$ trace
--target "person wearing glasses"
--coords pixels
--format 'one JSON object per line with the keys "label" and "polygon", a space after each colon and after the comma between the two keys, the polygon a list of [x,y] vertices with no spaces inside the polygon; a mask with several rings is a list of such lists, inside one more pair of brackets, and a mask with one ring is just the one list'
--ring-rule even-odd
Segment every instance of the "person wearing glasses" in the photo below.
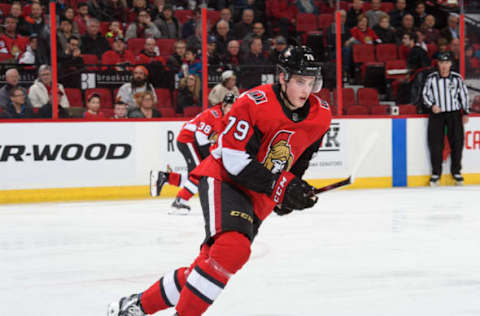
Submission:
{"label": "person wearing glasses", "polygon": [[35,116],[33,109],[26,101],[26,96],[23,90],[23,88],[19,87],[15,87],[10,90],[10,101],[7,105],[2,114],[8,118],[17,119],[23,119],[34,118]]}

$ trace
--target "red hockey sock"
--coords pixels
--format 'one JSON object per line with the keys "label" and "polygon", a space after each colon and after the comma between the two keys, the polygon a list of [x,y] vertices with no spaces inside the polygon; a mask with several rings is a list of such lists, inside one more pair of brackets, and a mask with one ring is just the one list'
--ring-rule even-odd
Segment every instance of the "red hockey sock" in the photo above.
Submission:
{"label": "red hockey sock", "polygon": [[179,187],[181,182],[181,174],[173,172],[171,172],[169,173],[168,182],[170,184]]}
{"label": "red hockey sock", "polygon": [[210,247],[207,259],[199,260],[188,276],[186,285],[182,289],[176,309],[180,316],[199,316],[203,314],[218,296],[222,291],[231,276],[243,266],[250,256],[250,242],[246,236],[237,232],[228,232],[220,235]]}
{"label": "red hockey sock", "polygon": [[186,201],[188,201],[193,195],[193,193],[189,191],[189,190],[184,187],[178,192],[177,197],[178,198],[180,198]]}
{"label": "red hockey sock", "polygon": [[148,289],[141,294],[141,304],[143,309],[146,314],[153,314],[159,311],[176,305],[178,301],[181,289],[183,288],[186,282],[186,273],[187,268],[184,267],[168,273],[163,276],[160,280],[156,282]]}

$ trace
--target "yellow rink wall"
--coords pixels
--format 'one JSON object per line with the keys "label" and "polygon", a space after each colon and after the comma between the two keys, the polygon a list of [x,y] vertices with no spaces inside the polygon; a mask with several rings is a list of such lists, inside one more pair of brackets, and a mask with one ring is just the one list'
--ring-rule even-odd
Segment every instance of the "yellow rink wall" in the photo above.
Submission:
{"label": "yellow rink wall", "polygon": [[[185,162],[175,145],[175,139],[182,125],[183,121],[97,122],[63,122],[0,123],[0,200],[1,204],[37,202],[97,200],[143,199],[149,198],[148,175],[151,169],[166,170],[167,165],[177,172],[186,172]],[[304,177],[314,186],[319,187],[333,183],[349,176],[368,135],[376,132],[381,136],[360,167],[354,184],[343,189],[399,187],[406,186],[424,186],[428,184],[430,169],[426,139],[427,118],[399,118],[362,119],[352,118],[333,119],[331,128],[323,140],[320,151],[313,159]],[[474,115],[465,127],[465,146],[463,156],[463,171],[466,184],[480,184],[480,117]],[[447,158],[443,168],[445,175],[441,180],[441,185],[453,185],[453,180],[448,174],[449,162]],[[179,189],[166,184],[162,192],[162,197],[173,197]]]}

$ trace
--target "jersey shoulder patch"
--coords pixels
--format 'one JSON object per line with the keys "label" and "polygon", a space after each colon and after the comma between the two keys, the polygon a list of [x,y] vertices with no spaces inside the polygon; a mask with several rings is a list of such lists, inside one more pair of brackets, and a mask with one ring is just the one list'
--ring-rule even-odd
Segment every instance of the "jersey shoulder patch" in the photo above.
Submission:
{"label": "jersey shoulder patch", "polygon": [[265,92],[260,90],[253,90],[247,92],[247,96],[257,104],[257,105],[263,103],[267,102],[268,100]]}
{"label": "jersey shoulder patch", "polygon": [[217,109],[213,109],[212,108],[211,113],[214,117],[215,118],[220,118],[221,116]]}
{"label": "jersey shoulder patch", "polygon": [[318,96],[314,95],[313,96],[318,102],[319,106],[327,110],[329,110],[329,106],[328,102],[324,100],[319,98]]}

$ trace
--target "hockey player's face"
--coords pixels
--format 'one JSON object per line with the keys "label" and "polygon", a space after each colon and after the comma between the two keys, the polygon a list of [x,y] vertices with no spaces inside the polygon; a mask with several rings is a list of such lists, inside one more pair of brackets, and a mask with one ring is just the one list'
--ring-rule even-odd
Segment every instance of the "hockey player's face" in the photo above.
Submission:
{"label": "hockey player's face", "polygon": [[291,79],[286,83],[286,93],[290,102],[294,109],[303,107],[309,96],[312,92],[315,80],[315,77],[311,76],[307,76],[293,75]]}

